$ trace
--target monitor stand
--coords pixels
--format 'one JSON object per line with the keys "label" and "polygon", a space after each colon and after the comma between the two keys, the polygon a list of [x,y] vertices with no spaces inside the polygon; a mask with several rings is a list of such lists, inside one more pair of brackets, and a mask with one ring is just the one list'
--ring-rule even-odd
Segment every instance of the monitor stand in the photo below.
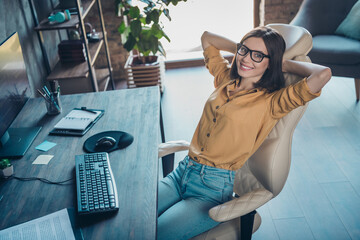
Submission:
{"label": "monitor stand", "polygon": [[42,127],[29,127],[25,128],[9,128],[2,138],[2,142],[0,149],[0,158],[19,158],[23,157],[40,131]]}

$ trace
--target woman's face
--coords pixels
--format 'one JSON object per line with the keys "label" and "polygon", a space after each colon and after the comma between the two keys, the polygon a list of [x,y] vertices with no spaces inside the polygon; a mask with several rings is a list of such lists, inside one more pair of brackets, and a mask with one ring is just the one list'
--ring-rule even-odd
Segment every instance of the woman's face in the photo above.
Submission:
{"label": "woman's face", "polygon": [[[242,56],[237,53],[236,56],[236,61],[238,74],[242,77],[242,80],[248,79],[255,83],[260,80],[262,76],[268,67],[269,63],[269,58],[264,57],[262,61],[258,63],[252,60],[250,50],[245,56]],[[244,46],[253,51],[257,51],[262,53],[268,56],[268,51],[262,38],[250,37],[243,42]]]}

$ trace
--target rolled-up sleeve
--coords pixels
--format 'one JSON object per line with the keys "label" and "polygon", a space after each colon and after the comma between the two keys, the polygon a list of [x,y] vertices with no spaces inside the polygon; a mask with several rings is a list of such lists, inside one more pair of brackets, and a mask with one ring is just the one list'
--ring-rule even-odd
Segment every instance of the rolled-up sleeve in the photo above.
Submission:
{"label": "rolled-up sleeve", "polygon": [[217,87],[221,85],[224,81],[229,81],[230,79],[229,75],[230,73],[230,69],[229,62],[225,59],[223,57],[218,49],[212,46],[208,46],[204,51],[203,54],[206,68],[209,70],[210,74],[214,76],[214,86]]}
{"label": "rolled-up sleeve", "polygon": [[320,96],[321,92],[316,93],[312,93],[307,85],[306,78],[300,81],[293,85],[289,85],[289,86],[279,90],[272,95],[271,102],[272,108],[272,113],[271,113],[274,118],[280,118],[284,116],[291,111],[296,108],[304,105],[308,102],[319,96]]}

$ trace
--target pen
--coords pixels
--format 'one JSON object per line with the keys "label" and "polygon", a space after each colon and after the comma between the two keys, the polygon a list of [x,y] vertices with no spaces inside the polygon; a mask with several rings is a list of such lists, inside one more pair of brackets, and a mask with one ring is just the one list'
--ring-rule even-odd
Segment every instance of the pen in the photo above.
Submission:
{"label": "pen", "polygon": [[90,110],[85,107],[81,107],[81,110],[89,112],[95,114],[96,114],[98,113],[92,110]]}
{"label": "pen", "polygon": [[45,87],[44,85],[43,90],[48,97],[51,98],[51,94],[49,90],[48,90],[46,86]]}
{"label": "pen", "polygon": [[46,101],[50,103],[50,101],[44,93],[42,93],[38,88],[37,90],[39,93],[45,100]]}

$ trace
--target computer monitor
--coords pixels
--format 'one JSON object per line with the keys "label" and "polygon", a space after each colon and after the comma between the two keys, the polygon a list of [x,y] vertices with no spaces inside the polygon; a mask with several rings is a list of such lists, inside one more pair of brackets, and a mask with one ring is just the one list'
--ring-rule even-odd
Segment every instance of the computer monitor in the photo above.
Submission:
{"label": "computer monitor", "polygon": [[24,155],[39,132],[42,127],[10,128],[10,126],[31,96],[31,92],[28,79],[25,65],[19,40],[18,34],[15,32],[0,44],[0,158],[20,158]]}

